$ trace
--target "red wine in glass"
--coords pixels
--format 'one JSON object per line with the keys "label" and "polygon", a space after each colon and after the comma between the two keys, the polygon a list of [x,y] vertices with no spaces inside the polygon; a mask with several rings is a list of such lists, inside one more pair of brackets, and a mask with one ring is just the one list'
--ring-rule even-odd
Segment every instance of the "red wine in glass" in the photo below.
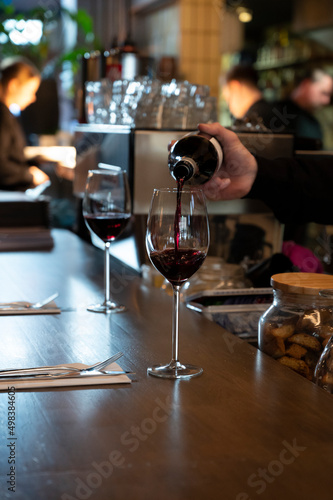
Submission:
{"label": "red wine in glass", "polygon": [[148,254],[153,265],[172,285],[174,298],[173,307],[172,338],[172,359],[169,364],[154,366],[148,369],[148,373],[153,376],[176,379],[181,378],[188,378],[202,374],[202,369],[196,366],[180,363],[178,357],[178,342],[180,289],[184,282],[196,272],[203,262],[207,254],[209,243],[209,229],[205,198],[201,190],[197,189],[182,189],[180,182],[177,189],[165,189],[155,190],[148,218],[146,238],[146,243]]}
{"label": "red wine in glass", "polygon": [[175,244],[174,249],[170,248],[160,251],[155,251],[150,254],[150,258],[155,268],[173,285],[180,286],[196,272],[202,264],[206,256],[206,253],[199,250],[188,248],[179,248],[180,236],[181,204],[181,200],[184,178],[177,179],[177,189],[176,208],[174,222],[174,238]]}
{"label": "red wine in glass", "polygon": [[124,213],[111,212],[109,213],[97,213],[85,215],[85,220],[89,227],[102,241],[106,242],[110,242],[116,239],[120,235],[127,225],[130,218],[130,214]]}
{"label": "red wine in glass", "polygon": [[190,248],[183,248],[176,250],[172,248],[153,252],[150,254],[150,258],[155,268],[174,286],[180,286],[198,270],[202,264],[206,256],[206,253],[199,250],[195,250]]}
{"label": "red wine in glass", "polygon": [[83,204],[83,215],[87,226],[91,232],[101,239],[104,243],[105,250],[104,255],[104,302],[100,304],[95,304],[88,307],[89,311],[105,313],[113,313],[125,310],[124,306],[118,304],[111,299],[110,294],[110,244],[122,233],[129,221],[131,216],[131,201],[129,188],[126,173],[118,167],[111,167],[107,169],[91,170],[88,173]]}

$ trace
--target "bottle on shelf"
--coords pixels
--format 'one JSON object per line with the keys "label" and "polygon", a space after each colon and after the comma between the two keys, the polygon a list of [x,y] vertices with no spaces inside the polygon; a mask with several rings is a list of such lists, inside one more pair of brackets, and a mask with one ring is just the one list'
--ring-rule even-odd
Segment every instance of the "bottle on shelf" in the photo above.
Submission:
{"label": "bottle on shelf", "polygon": [[110,49],[104,52],[104,76],[112,82],[121,79],[122,75],[121,52],[118,44],[117,37],[115,37],[111,45]]}
{"label": "bottle on shelf", "polygon": [[208,181],[220,167],[222,163],[223,155],[222,148],[218,141],[214,138],[201,133],[195,132],[186,135],[173,144],[170,150],[168,161],[169,171],[176,181],[183,179],[184,183],[194,185],[199,185]]}

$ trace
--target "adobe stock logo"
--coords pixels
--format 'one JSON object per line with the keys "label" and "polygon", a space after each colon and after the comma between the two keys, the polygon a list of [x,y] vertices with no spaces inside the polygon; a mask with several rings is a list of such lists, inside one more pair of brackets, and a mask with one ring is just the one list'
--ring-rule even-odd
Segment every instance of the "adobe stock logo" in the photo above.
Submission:
{"label": "adobe stock logo", "polygon": [[[295,438],[290,445],[285,439],[282,443],[284,447],[279,454],[278,459],[270,461],[267,468],[260,468],[248,477],[247,484],[250,488],[255,488],[254,493],[258,495],[262,494],[266,490],[267,486],[275,481],[277,477],[283,474],[285,467],[294,463],[301,453],[305,451],[306,447],[298,445]],[[242,492],[237,495],[235,500],[250,500],[254,497],[244,492]]]}

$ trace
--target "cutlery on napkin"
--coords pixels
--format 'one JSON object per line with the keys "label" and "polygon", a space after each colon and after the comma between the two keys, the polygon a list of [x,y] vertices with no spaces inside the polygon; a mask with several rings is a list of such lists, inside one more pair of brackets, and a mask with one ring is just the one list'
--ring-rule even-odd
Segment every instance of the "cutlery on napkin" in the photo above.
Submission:
{"label": "cutlery on napkin", "polygon": [[[96,372],[92,375],[81,375],[73,374],[51,378],[51,377],[36,376],[27,378],[23,377],[4,378],[0,378],[0,391],[6,391],[10,388],[19,389],[49,388],[64,387],[71,387],[97,385],[124,384],[132,382],[127,373],[122,371],[121,367],[117,363],[113,363],[105,368],[105,373],[96,374]],[[89,366],[79,363],[64,365],[65,366],[83,369]],[[118,374],[118,372],[123,372],[123,374]],[[117,372],[117,375],[116,375],[112,372]]]}
{"label": "cutlery on napkin", "polygon": [[0,315],[16,315],[37,314],[57,314],[61,313],[61,309],[57,306],[55,302],[53,301],[37,309],[30,307],[31,303],[21,301],[23,302],[18,302],[14,304],[9,305],[5,304],[0,304]]}
{"label": "cutlery on napkin", "polygon": [[0,314],[20,314],[39,313],[40,310],[42,314],[49,313],[60,313],[60,309],[56,305],[54,301],[58,296],[58,293],[55,293],[50,296],[38,302],[33,303],[27,302],[16,302],[0,303]]}

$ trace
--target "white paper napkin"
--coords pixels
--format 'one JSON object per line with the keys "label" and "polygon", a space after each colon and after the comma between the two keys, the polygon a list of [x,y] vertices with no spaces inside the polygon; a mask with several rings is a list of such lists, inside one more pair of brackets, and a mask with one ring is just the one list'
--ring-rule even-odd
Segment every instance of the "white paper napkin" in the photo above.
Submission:
{"label": "white paper napkin", "polygon": [[[124,384],[131,383],[131,379],[125,374],[124,375],[110,376],[111,375],[93,377],[61,378],[44,380],[38,379],[31,380],[17,379],[0,379],[0,391],[8,391],[8,389],[13,387],[17,390],[43,388],[50,389],[60,387],[68,387],[101,385],[120,384]],[[118,371],[123,369],[116,363],[112,363],[104,369],[107,371],[116,370]],[[72,364],[60,365],[63,366],[76,367],[81,369],[88,366],[80,363],[74,363]]]}
{"label": "white paper napkin", "polygon": [[22,301],[14,305],[18,308],[12,307],[9,309],[0,309],[0,315],[16,315],[39,314],[57,314],[61,313],[61,311],[54,301],[53,301],[38,309],[28,308],[21,309],[19,308],[30,303]]}

